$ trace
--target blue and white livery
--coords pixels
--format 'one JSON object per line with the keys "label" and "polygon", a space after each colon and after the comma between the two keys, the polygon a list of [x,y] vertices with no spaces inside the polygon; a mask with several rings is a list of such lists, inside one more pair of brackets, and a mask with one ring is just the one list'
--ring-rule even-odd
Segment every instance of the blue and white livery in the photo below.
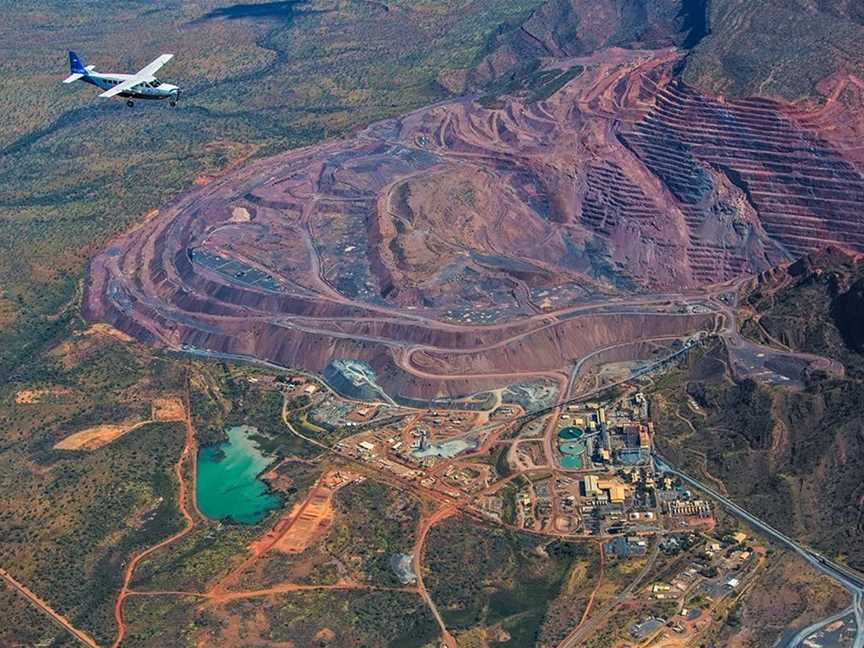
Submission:
{"label": "blue and white livery", "polygon": [[69,57],[71,74],[62,81],[67,84],[79,80],[96,86],[104,91],[98,96],[106,98],[120,96],[127,99],[127,105],[131,107],[134,103],[133,99],[159,100],[168,99],[171,106],[176,106],[180,93],[179,87],[166,83],[160,82],[154,75],[160,68],[173,58],[173,54],[163,54],[135,74],[96,73],[92,65],[86,66],[76,53],[69,51]]}

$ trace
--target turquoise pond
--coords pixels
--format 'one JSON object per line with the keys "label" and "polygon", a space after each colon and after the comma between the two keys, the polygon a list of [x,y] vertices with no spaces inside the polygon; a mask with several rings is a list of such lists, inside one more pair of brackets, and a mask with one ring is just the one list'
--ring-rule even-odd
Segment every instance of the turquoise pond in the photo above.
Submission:
{"label": "turquoise pond", "polygon": [[251,438],[258,430],[253,426],[238,426],[225,430],[229,441],[216,445],[202,448],[198,454],[197,461],[196,500],[198,508],[208,518],[219,520],[228,519],[241,524],[254,524],[260,522],[269,511],[279,507],[282,502],[281,496],[269,492],[267,486],[259,477],[273,459],[263,454]]}

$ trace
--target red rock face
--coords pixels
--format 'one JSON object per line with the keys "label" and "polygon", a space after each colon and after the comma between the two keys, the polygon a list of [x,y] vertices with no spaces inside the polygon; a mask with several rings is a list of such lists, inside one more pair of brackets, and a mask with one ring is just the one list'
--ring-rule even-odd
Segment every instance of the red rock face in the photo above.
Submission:
{"label": "red rock face", "polygon": [[[769,235],[776,251],[796,257],[832,243],[864,247],[864,222],[860,216],[864,200],[864,178],[842,151],[852,142],[832,142],[822,137],[820,131],[830,134],[830,123],[819,130],[816,115],[798,113],[772,101],[759,99],[725,102],[705,97],[676,81],[658,90],[654,108],[627,133],[620,137],[652,172],[663,181],[679,202],[691,235],[691,265],[702,280],[706,258],[727,254],[730,267],[754,270],[747,266],[758,251],[738,249],[734,254],[722,245],[724,224],[747,227]],[[722,175],[734,185],[733,193],[713,211],[706,211],[704,201],[713,187],[722,186]],[[748,201],[752,209],[743,212],[748,217],[735,220],[734,201]]]}
{"label": "red rock face", "polygon": [[765,269],[833,241],[864,250],[864,182],[859,170],[860,122],[834,98],[818,112],[759,99],[731,102],[703,96],[673,78],[679,52],[608,50],[587,58],[562,60],[564,68],[580,63],[587,70],[546,101],[530,104],[511,98],[494,110],[467,99],[440,105],[371,126],[351,140],[330,142],[262,161],[189,193],[148,223],[123,237],[93,261],[86,299],[86,314],[154,343],[245,355],[318,372],[340,357],[364,360],[375,369],[381,386],[395,394],[424,397],[462,395],[534,376],[561,376],[575,361],[601,351],[614,358],[648,340],[666,340],[718,327],[721,317],[707,309],[687,315],[668,303],[685,292]]}

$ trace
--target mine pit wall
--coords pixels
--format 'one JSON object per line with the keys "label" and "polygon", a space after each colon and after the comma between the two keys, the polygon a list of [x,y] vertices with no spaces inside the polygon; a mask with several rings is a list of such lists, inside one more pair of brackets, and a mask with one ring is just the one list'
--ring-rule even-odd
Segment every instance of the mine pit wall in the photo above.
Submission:
{"label": "mine pit wall", "polygon": [[714,331],[718,322],[716,314],[647,314],[602,314],[581,316],[531,333],[521,338],[489,349],[461,352],[436,350],[415,352],[411,357],[412,368],[425,373],[445,376],[449,374],[461,375],[518,372],[541,372],[568,366],[582,357],[599,349],[641,340],[682,337],[701,331]]}
{"label": "mine pit wall", "polygon": [[325,301],[285,295],[270,294],[223,283],[210,271],[193,267],[185,251],[176,252],[174,263],[186,291],[177,290],[173,284],[167,283],[164,287],[173,304],[183,309],[194,308],[203,314],[214,313],[209,308],[209,304],[221,304],[229,312],[236,314],[245,309],[273,314],[281,313],[314,317],[372,317],[374,312],[358,307]]}
{"label": "mine pit wall", "polygon": [[[388,394],[406,399],[442,399],[465,398],[479,392],[503,387],[519,380],[518,376],[502,376],[454,379],[416,376],[399,367],[394,358],[397,350],[383,343],[359,342],[349,338],[339,338],[288,329],[271,324],[255,324],[250,330],[227,331],[205,330],[169,321],[155,313],[145,311],[137,305],[134,312],[126,312],[113,308],[102,317],[95,317],[91,309],[84,314],[88,319],[104,321],[142,341],[158,347],[179,347],[182,343],[202,351],[248,357],[320,375],[333,359],[352,359],[366,362],[375,370],[379,383]],[[170,343],[166,343],[166,336],[155,333],[171,330]],[[144,325],[147,321],[154,329]]]}
{"label": "mine pit wall", "polygon": [[[297,321],[299,326],[327,328],[334,325],[334,332],[351,335],[392,339],[402,343],[410,343],[451,348],[468,348],[498,343],[511,337],[528,332],[537,326],[537,322],[515,322],[510,325],[467,330],[456,326],[435,328],[408,320],[383,322],[381,313],[358,306],[296,296],[269,294],[235,285],[223,283],[216,274],[206,269],[193,266],[184,248],[173,252],[173,262],[167,265],[171,272],[167,273],[162,265],[153,265],[148,278],[164,303],[180,310],[205,317],[211,315],[242,317],[245,312],[256,311],[261,315],[277,316],[281,312]],[[94,264],[90,276],[102,274],[110,270],[100,271]],[[184,289],[180,289],[169,275],[176,275]],[[317,322],[312,318],[321,318],[326,321]]]}
{"label": "mine pit wall", "polygon": [[641,341],[619,345],[601,350],[588,357],[580,366],[578,379],[589,374],[594,369],[610,363],[627,362],[660,362],[676,353],[677,349],[668,349],[658,354],[658,345],[669,345],[679,337],[668,339],[659,339],[648,341]]}
{"label": "mine pit wall", "polygon": [[[652,339],[681,337],[715,329],[718,316],[711,314],[595,314],[578,317],[523,335],[519,338],[468,351],[456,349],[441,349],[414,353],[407,371],[395,361],[405,344],[365,341],[293,329],[262,321],[249,324],[235,319],[217,329],[185,313],[179,322],[175,315],[171,318],[139,300],[132,300],[131,307],[122,308],[114,301],[106,297],[105,272],[93,271],[86,289],[83,314],[89,319],[103,321],[143,341],[159,346],[178,347],[183,344],[212,352],[246,356],[318,374],[334,359],[354,359],[368,362],[376,372],[379,384],[391,395],[412,399],[462,398],[482,391],[503,387],[526,377],[562,375],[579,358],[605,347],[632,345],[633,354],[640,356],[638,342]],[[608,357],[627,359],[625,352],[620,349]],[[465,335],[476,344],[479,339]],[[436,331],[429,330],[428,334],[434,338]]]}
{"label": "mine pit wall", "polygon": [[[724,251],[708,238],[701,240],[697,234],[704,223],[703,196],[692,179],[707,167],[728,168],[758,214],[757,228],[779,243],[794,257],[809,253],[831,242],[839,242],[864,250],[864,224],[859,217],[864,205],[864,180],[849,155],[855,152],[849,141],[832,136],[832,129],[820,128],[788,106],[766,99],[745,99],[727,103],[704,95],[678,80],[657,89],[655,105],[642,119],[618,136],[652,172],[663,180],[679,201],[693,238],[688,256],[699,281],[716,276],[712,259]],[[747,266],[747,254],[730,258],[731,269],[750,271],[765,269]],[[766,246],[768,266],[782,261],[770,247]],[[837,115],[839,124],[849,120]]]}
{"label": "mine pit wall", "polygon": [[[633,292],[660,292],[752,273],[842,237],[845,244],[864,250],[864,181],[857,169],[861,164],[859,121],[835,101],[816,113],[761,98],[729,102],[705,96],[671,77],[675,57],[664,56],[642,73],[624,69],[595,84],[589,73],[546,102],[528,107],[509,100],[504,111],[486,111],[468,101],[458,101],[368,128],[367,138],[387,130],[396,143],[333,142],[250,164],[227,178],[188,193],[137,229],[126,234],[92,262],[83,310],[87,319],[107,322],[145,342],[175,348],[185,343],[216,352],[244,355],[318,373],[334,358],[365,360],[376,370],[380,385],[392,394],[418,398],[459,397],[541,375],[557,379],[576,361],[605,348],[619,361],[625,352],[639,353],[639,341],[676,337],[716,328],[715,315],[581,313],[565,321],[542,315],[500,326],[470,327],[412,319],[393,302],[384,314],[371,303],[343,303],[324,288],[318,295],[272,293],[237,284],[232,279],[190,261],[186,249],[226,222],[228,206],[285,197],[271,204],[296,214],[315,189],[316,178],[331,166],[333,198],[342,194],[345,181],[367,172],[372,192],[398,179],[408,168],[400,149],[422,134],[446,154],[474,153],[473,163],[531,179],[559,219],[577,220],[587,239],[602,239],[610,257],[641,282]],[[587,169],[569,185],[565,167],[573,162],[573,150],[555,147],[586,130],[608,132],[611,138],[597,140],[615,154],[575,160]],[[508,254],[522,256],[526,246],[502,236]],[[362,172],[362,152],[375,153],[374,171]],[[273,187],[288,180],[305,189],[295,195]],[[389,268],[372,268],[373,275],[399,279]],[[368,220],[366,234],[375,249],[377,231]],[[535,195],[513,186],[523,203]],[[393,145],[391,161],[378,159]],[[408,283],[394,290],[414,290]]]}

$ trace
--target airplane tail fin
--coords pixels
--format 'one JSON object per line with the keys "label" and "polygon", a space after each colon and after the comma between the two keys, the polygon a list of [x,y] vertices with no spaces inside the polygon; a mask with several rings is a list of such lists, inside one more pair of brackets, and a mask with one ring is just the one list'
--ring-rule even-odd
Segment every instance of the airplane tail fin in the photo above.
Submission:
{"label": "airplane tail fin", "polygon": [[71,74],[77,74],[86,75],[88,71],[85,67],[83,62],[78,56],[75,52],[70,51],[69,54],[70,68]]}

